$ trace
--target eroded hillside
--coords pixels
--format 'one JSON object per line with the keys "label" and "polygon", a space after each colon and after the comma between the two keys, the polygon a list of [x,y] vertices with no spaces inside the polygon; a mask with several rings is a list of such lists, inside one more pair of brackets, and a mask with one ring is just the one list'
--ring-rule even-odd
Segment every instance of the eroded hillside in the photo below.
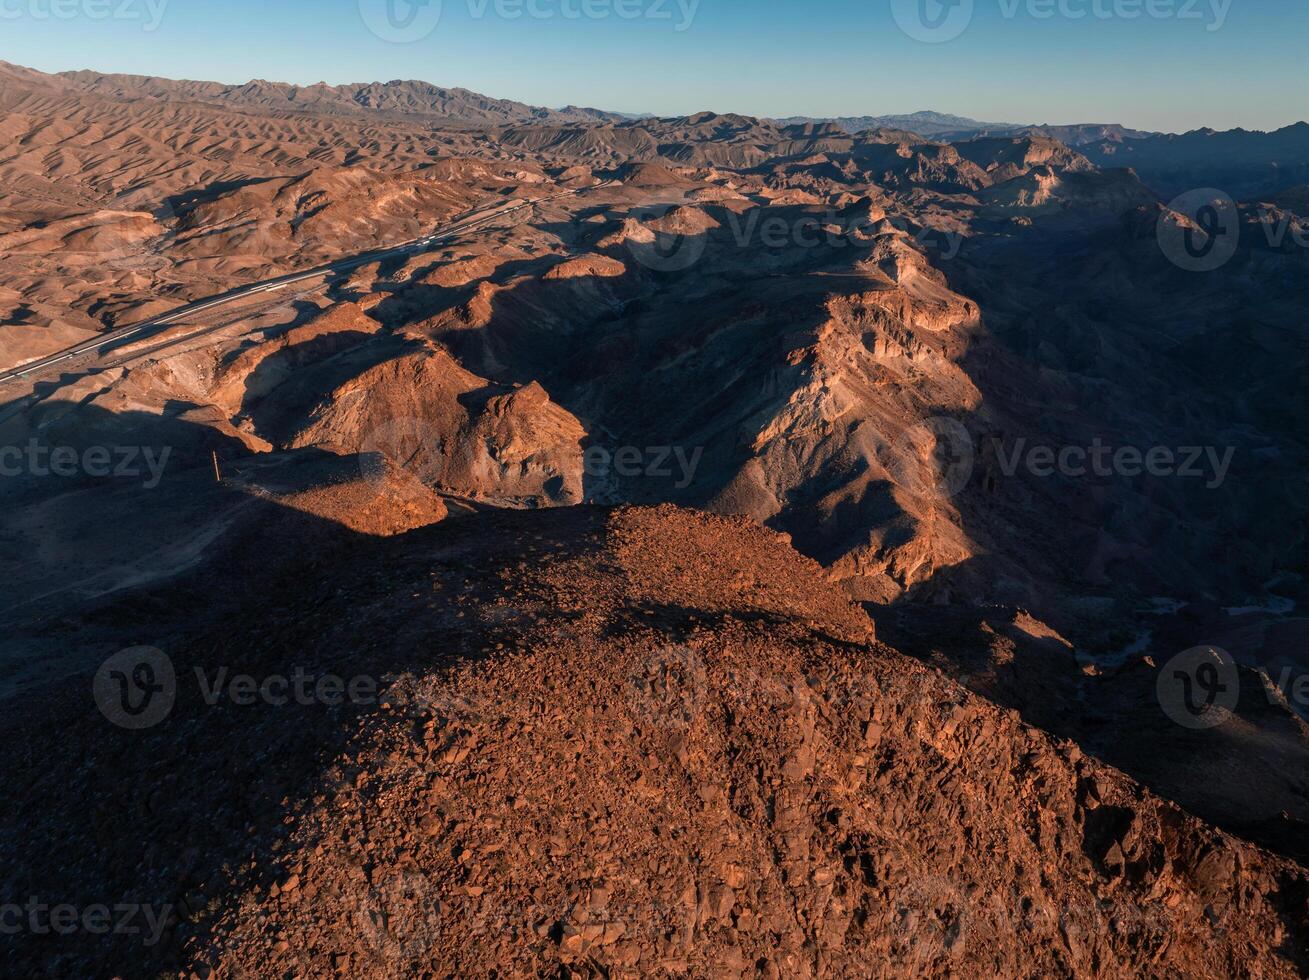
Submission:
{"label": "eroded hillside", "polygon": [[[498,961],[525,973],[738,975],[995,974],[1290,976],[1305,969],[1309,710],[1294,694],[1305,681],[1306,351],[1298,302],[1309,277],[1303,187],[1233,203],[1231,255],[1203,276],[1191,266],[1206,225],[1132,170],[1107,168],[1103,140],[1133,154],[1162,150],[1114,127],[1043,127],[968,138],[710,113],[669,120],[538,109],[433,86],[229,86],[82,73],[54,77],[0,64],[0,372],[0,411],[0,566],[7,573],[0,646],[15,761],[9,789],[40,817],[5,840],[23,858],[12,894],[45,880],[89,902],[107,890],[166,911],[161,944],[83,943],[63,961],[31,944],[15,948],[15,969],[60,976],[98,963],[241,974],[482,975]],[[163,652],[182,680],[176,713],[146,734],[107,729],[86,688],[104,658],[142,645]],[[193,669],[268,677],[306,671],[378,679],[391,707],[206,703]],[[1232,701],[1213,728],[1179,724],[1166,699],[1175,654],[1216,648]],[[164,827],[147,844],[106,840],[106,826]],[[41,848],[56,824],[72,831],[68,849]],[[97,337],[105,341],[48,365],[40,359]]]}

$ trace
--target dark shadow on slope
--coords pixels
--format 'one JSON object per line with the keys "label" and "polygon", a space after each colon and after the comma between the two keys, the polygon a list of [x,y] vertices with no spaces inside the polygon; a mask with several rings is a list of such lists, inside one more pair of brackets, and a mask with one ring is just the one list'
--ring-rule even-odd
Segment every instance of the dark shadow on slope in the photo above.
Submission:
{"label": "dark shadow on slope", "polygon": [[[1220,485],[1178,476],[1038,476],[1022,466],[1012,476],[980,463],[965,491],[949,499],[980,556],[939,572],[891,607],[870,607],[884,640],[957,676],[975,690],[1120,769],[1209,822],[1303,862],[1309,862],[1309,729],[1284,705],[1270,699],[1258,673],[1241,670],[1240,719],[1210,732],[1188,730],[1165,715],[1157,688],[1166,663],[1185,649],[1219,642],[1213,627],[1162,630],[1163,618],[1148,611],[1154,596],[1202,606],[1241,605],[1241,596],[1261,596],[1279,574],[1304,582],[1305,416],[1294,375],[1309,365],[1309,350],[1245,326],[1251,318],[1280,316],[1276,296],[1256,286],[1270,264],[1296,276],[1286,257],[1245,247],[1225,271],[1199,280],[1167,264],[1152,234],[1125,219],[1122,227],[1085,234],[1048,229],[1036,245],[1015,241],[969,243],[956,263],[940,263],[955,289],[980,303],[990,334],[960,362],[983,394],[983,412],[965,420],[979,453],[997,435],[1009,453],[1017,446],[1090,447],[1097,439],[1115,447],[1231,447],[1234,461]],[[1019,621],[1026,609],[1070,639],[1071,645],[1025,634]],[[1147,639],[1123,664],[1113,657],[1139,633]],[[970,604],[930,605],[933,594],[971,598]],[[1260,454],[1265,446],[1277,446],[1280,460]]]}
{"label": "dark shadow on slope", "polygon": [[213,202],[233,192],[249,186],[285,179],[273,176],[214,182],[199,189],[165,198],[166,214],[173,214],[185,217],[196,206]]}
{"label": "dark shadow on slope", "polygon": [[[241,410],[253,423],[257,433],[277,446],[283,444],[306,425],[314,409],[337,389],[371,368],[421,348],[417,342],[389,334],[376,334],[364,338],[361,342],[333,352],[333,344],[318,346],[314,353],[329,353],[324,359],[295,365],[293,370],[283,372],[275,365],[269,368],[268,383],[279,380],[273,388],[249,386],[250,393]],[[293,360],[295,355],[289,351],[285,356]]]}
{"label": "dark shadow on slope", "polygon": [[[82,661],[63,677],[52,678],[8,699],[1,724],[6,763],[0,806],[24,819],[6,821],[1,837],[6,870],[0,902],[149,907],[166,924],[158,937],[120,932],[9,936],[0,960],[7,976],[157,975],[182,969],[190,952],[204,945],[210,914],[250,888],[269,889],[289,876],[277,854],[299,811],[355,773],[329,767],[349,755],[362,716],[387,710],[379,698],[394,678],[407,672],[425,674],[485,652],[512,633],[513,622],[483,620],[476,611],[494,606],[501,587],[495,570],[518,564],[526,551],[560,561],[593,547],[604,531],[605,511],[585,508],[555,512],[544,529],[539,516],[504,512],[437,526],[388,540],[363,536],[246,490],[236,475],[205,490],[186,471],[173,475],[185,492],[202,493],[205,510],[243,509],[242,519],[208,548],[198,566],[170,580],[95,598],[51,597],[5,618],[10,636],[37,651],[54,642],[76,652]],[[134,731],[113,724],[93,699],[92,676],[107,657],[142,644],[160,650],[174,671],[173,706],[156,725]],[[290,687],[267,688],[283,705],[225,689],[211,704],[209,690],[240,675],[290,678]],[[424,616],[392,617],[419,582],[428,582],[433,597]],[[161,541],[178,535],[168,509],[143,495]],[[331,681],[313,694],[321,678],[358,679],[355,702],[336,703]],[[148,440],[149,417],[117,419]],[[256,456],[227,463],[228,472],[261,464]],[[150,920],[138,913],[131,925],[145,927]]]}
{"label": "dark shadow on slope", "polygon": [[[242,397],[241,414],[250,414],[258,402],[283,384],[291,380],[295,372],[308,367],[315,367],[346,352],[351,352],[373,340],[376,335],[360,331],[342,331],[319,336],[278,350],[262,360],[244,379],[245,389]],[[392,343],[390,351],[385,344],[379,346],[388,357],[396,347]],[[358,364],[358,358],[352,358],[353,363]]]}

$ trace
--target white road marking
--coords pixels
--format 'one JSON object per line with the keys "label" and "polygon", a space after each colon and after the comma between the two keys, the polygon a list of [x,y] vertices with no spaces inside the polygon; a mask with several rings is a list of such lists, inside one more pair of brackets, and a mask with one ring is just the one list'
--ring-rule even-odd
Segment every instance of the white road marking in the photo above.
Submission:
{"label": "white road marking", "polygon": [[444,243],[459,234],[477,230],[487,223],[511,213],[587,190],[596,190],[610,187],[619,182],[610,180],[587,188],[570,189],[543,199],[510,202],[496,210],[455,220],[444,232],[360,256],[339,260],[281,281],[276,279],[246,287],[230,294],[199,301],[172,312],[97,338],[28,365],[0,374],[0,384],[45,369],[72,357],[127,339],[152,327],[169,325],[175,321],[263,292],[278,291],[292,284],[374,261],[378,261],[418,247]]}

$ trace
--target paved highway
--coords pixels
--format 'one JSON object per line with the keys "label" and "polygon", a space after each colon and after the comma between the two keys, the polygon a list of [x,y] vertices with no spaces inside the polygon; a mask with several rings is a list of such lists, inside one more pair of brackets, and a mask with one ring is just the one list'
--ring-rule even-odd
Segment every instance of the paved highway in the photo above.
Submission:
{"label": "paved highway", "polygon": [[312,269],[240,287],[222,294],[185,305],[163,315],[105,333],[56,353],[0,374],[0,384],[30,377],[73,358],[119,346],[124,342],[143,338],[158,330],[203,312],[263,293],[276,292],[294,284],[397,256],[421,252],[511,213],[586,190],[603,188],[617,182],[606,181],[591,188],[582,188],[536,200],[512,200],[502,204],[469,212],[438,232],[391,247],[349,257]]}

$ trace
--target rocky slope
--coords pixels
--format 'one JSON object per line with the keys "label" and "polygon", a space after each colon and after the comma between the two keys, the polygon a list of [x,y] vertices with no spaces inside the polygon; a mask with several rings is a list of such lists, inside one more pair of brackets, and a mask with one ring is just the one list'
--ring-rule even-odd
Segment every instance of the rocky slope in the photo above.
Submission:
{"label": "rocky slope", "polygon": [[876,116],[852,116],[816,119],[808,117],[791,117],[779,121],[788,126],[807,123],[831,124],[851,133],[857,133],[865,130],[886,128],[908,131],[930,138],[952,134],[967,139],[965,135],[977,132],[1005,132],[1021,129],[1020,124],[987,123],[961,116],[930,111],[921,111],[912,113]]}
{"label": "rocky slope", "polygon": [[[1120,622],[1144,596],[1217,597],[1236,605],[1278,574],[1303,575],[1296,535],[1254,515],[1270,507],[1299,512],[1296,467],[1304,452],[1293,376],[1305,364],[1284,290],[1306,275],[1292,210],[1277,243],[1249,207],[1235,259],[1198,286],[1162,254],[1159,227],[1191,220],[1170,214],[1131,171],[1096,169],[1084,155],[1042,135],[986,137],[948,145],[885,129],[851,137],[827,126],[789,125],[732,115],[511,128],[436,137],[525,159],[421,158],[413,132],[370,123],[351,158],[321,153],[363,125],[328,112],[275,120],[278,156],[251,116],[229,117],[206,105],[146,96],[95,105],[96,120],[134,118],[186,165],[160,176],[153,151],[127,170],[109,166],[104,132],[37,125],[58,97],[20,73],[5,123],[18,134],[8,169],[108,203],[167,193],[165,208],[20,218],[2,241],[12,254],[2,340],[19,360],[222,284],[409,237],[476,201],[551,195],[615,181],[577,201],[542,203],[514,224],[384,268],[369,264],[309,297],[258,309],[178,369],[141,364],[98,385],[147,404],[184,403],[213,414],[252,450],[325,445],[359,453],[378,440],[436,489],[473,500],[528,504],[664,499],[754,517],[788,533],[862,599],[962,596],[1020,604],[1086,643],[1077,609],[1088,592],[1118,583],[1106,620]],[[1200,446],[1231,465],[1213,488],[1203,481],[1069,481],[1000,472],[993,448],[1093,446],[1097,441],[1146,448]],[[197,113],[251,151],[230,156],[188,147],[182,131]],[[936,486],[939,451],[960,451],[959,485]],[[90,390],[85,378],[39,396],[55,407]],[[1178,394],[1156,398],[1156,378],[1167,377]],[[38,198],[20,187],[12,197],[29,209]],[[614,465],[617,451],[639,454],[632,464]],[[95,245],[115,242],[109,263]]]}
{"label": "rocky slope", "polygon": [[[70,903],[122,896],[166,910],[154,945],[126,935],[75,936],[55,949],[23,935],[5,949],[7,969],[30,976],[180,970],[209,975],[480,975],[500,970],[571,975],[807,976],[1041,974],[1296,976],[1305,966],[1309,887],[1303,870],[1213,830],[1110,769],[875,641],[870,622],[774,533],[673,509],[578,510],[487,515],[383,542],[362,540],[286,578],[253,567],[233,601],[245,621],[184,620],[207,580],[180,583],[163,607],[130,597],[88,615],[87,628],[130,623],[159,637],[179,677],[175,710],[156,727],[129,733],[85,714],[85,677],[46,698],[43,713],[6,716],[11,759],[4,791],[36,818],[6,827],[4,847],[24,858],[4,897],[56,890]],[[207,703],[190,675],[223,667],[244,674],[387,676],[386,697],[369,705]],[[154,830],[138,843],[112,828],[144,820]],[[35,846],[57,827],[61,848]],[[61,760],[83,759],[74,776]]]}
{"label": "rocky slope", "polygon": [[86,70],[46,75],[0,61],[0,76],[15,82],[37,82],[60,85],[72,93],[124,100],[148,99],[169,102],[189,102],[263,111],[320,114],[367,114],[377,116],[416,116],[446,124],[480,126],[530,121],[548,123],[618,121],[623,116],[577,107],[554,110],[481,95],[463,88],[447,88],[416,80],[399,80],[330,86],[322,82],[304,87],[258,79],[240,85],[121,74],[107,74]]}
{"label": "rocky slope", "polygon": [[778,121],[785,125],[833,126],[852,134],[875,129],[891,129],[911,132],[927,138],[951,141],[969,140],[981,137],[1008,137],[1035,136],[1054,139],[1074,148],[1093,143],[1120,142],[1125,139],[1146,138],[1157,134],[1127,128],[1117,124],[1102,124],[1028,125],[980,122],[966,117],[927,111],[913,113],[879,116],[861,116],[814,119],[807,117],[790,117]]}
{"label": "rocky slope", "polygon": [[[1293,684],[1309,674],[1305,656],[1306,354],[1298,299],[1309,285],[1301,185],[1238,203],[1227,261],[1201,276],[1169,241],[1206,242],[1204,223],[1127,170],[1033,130],[948,142],[905,132],[715,114],[639,120],[502,116],[469,127],[429,115],[440,96],[403,86],[370,94],[47,76],[7,67],[0,91],[0,364],[10,365],[243,282],[416,237],[476,205],[532,202],[481,227],[459,226],[437,244],[222,307],[2,389],[0,479],[1,665],[21,775],[15,777],[77,840],[67,855],[13,836],[23,888],[43,875],[70,895],[113,894],[175,907],[167,947],[142,951],[117,940],[14,961],[66,973],[102,954],[132,965],[222,963],[233,972],[481,973],[494,926],[524,972],[855,973],[870,949],[894,972],[1016,973],[1018,937],[1043,974],[1221,975],[1302,969],[1304,828],[1309,827],[1309,734]],[[406,675],[430,713],[230,711],[185,699],[169,728],[124,744],[87,725],[86,675],[105,655],[142,641],[167,650],[181,667]],[[1160,710],[1172,656],[1204,644],[1230,651],[1241,696],[1216,730],[1194,733]],[[1101,447],[1189,461],[1187,473],[1049,468],[1035,460]],[[105,851],[103,822],[162,825],[156,848]],[[135,460],[135,474],[95,474],[85,461],[102,452]],[[676,503],[730,518],[585,506]],[[32,461],[57,449],[80,464],[64,477]],[[421,103],[361,109],[355,95]],[[483,898],[520,916],[511,923],[484,915]],[[222,777],[197,786],[185,758]]]}
{"label": "rocky slope", "polygon": [[1266,196],[1309,180],[1309,124],[1303,121],[1272,132],[1198,130],[1182,134],[1166,134],[1090,143],[1082,148],[1093,161],[1103,166],[1132,167],[1166,199],[1198,188],[1217,187],[1237,199]]}

